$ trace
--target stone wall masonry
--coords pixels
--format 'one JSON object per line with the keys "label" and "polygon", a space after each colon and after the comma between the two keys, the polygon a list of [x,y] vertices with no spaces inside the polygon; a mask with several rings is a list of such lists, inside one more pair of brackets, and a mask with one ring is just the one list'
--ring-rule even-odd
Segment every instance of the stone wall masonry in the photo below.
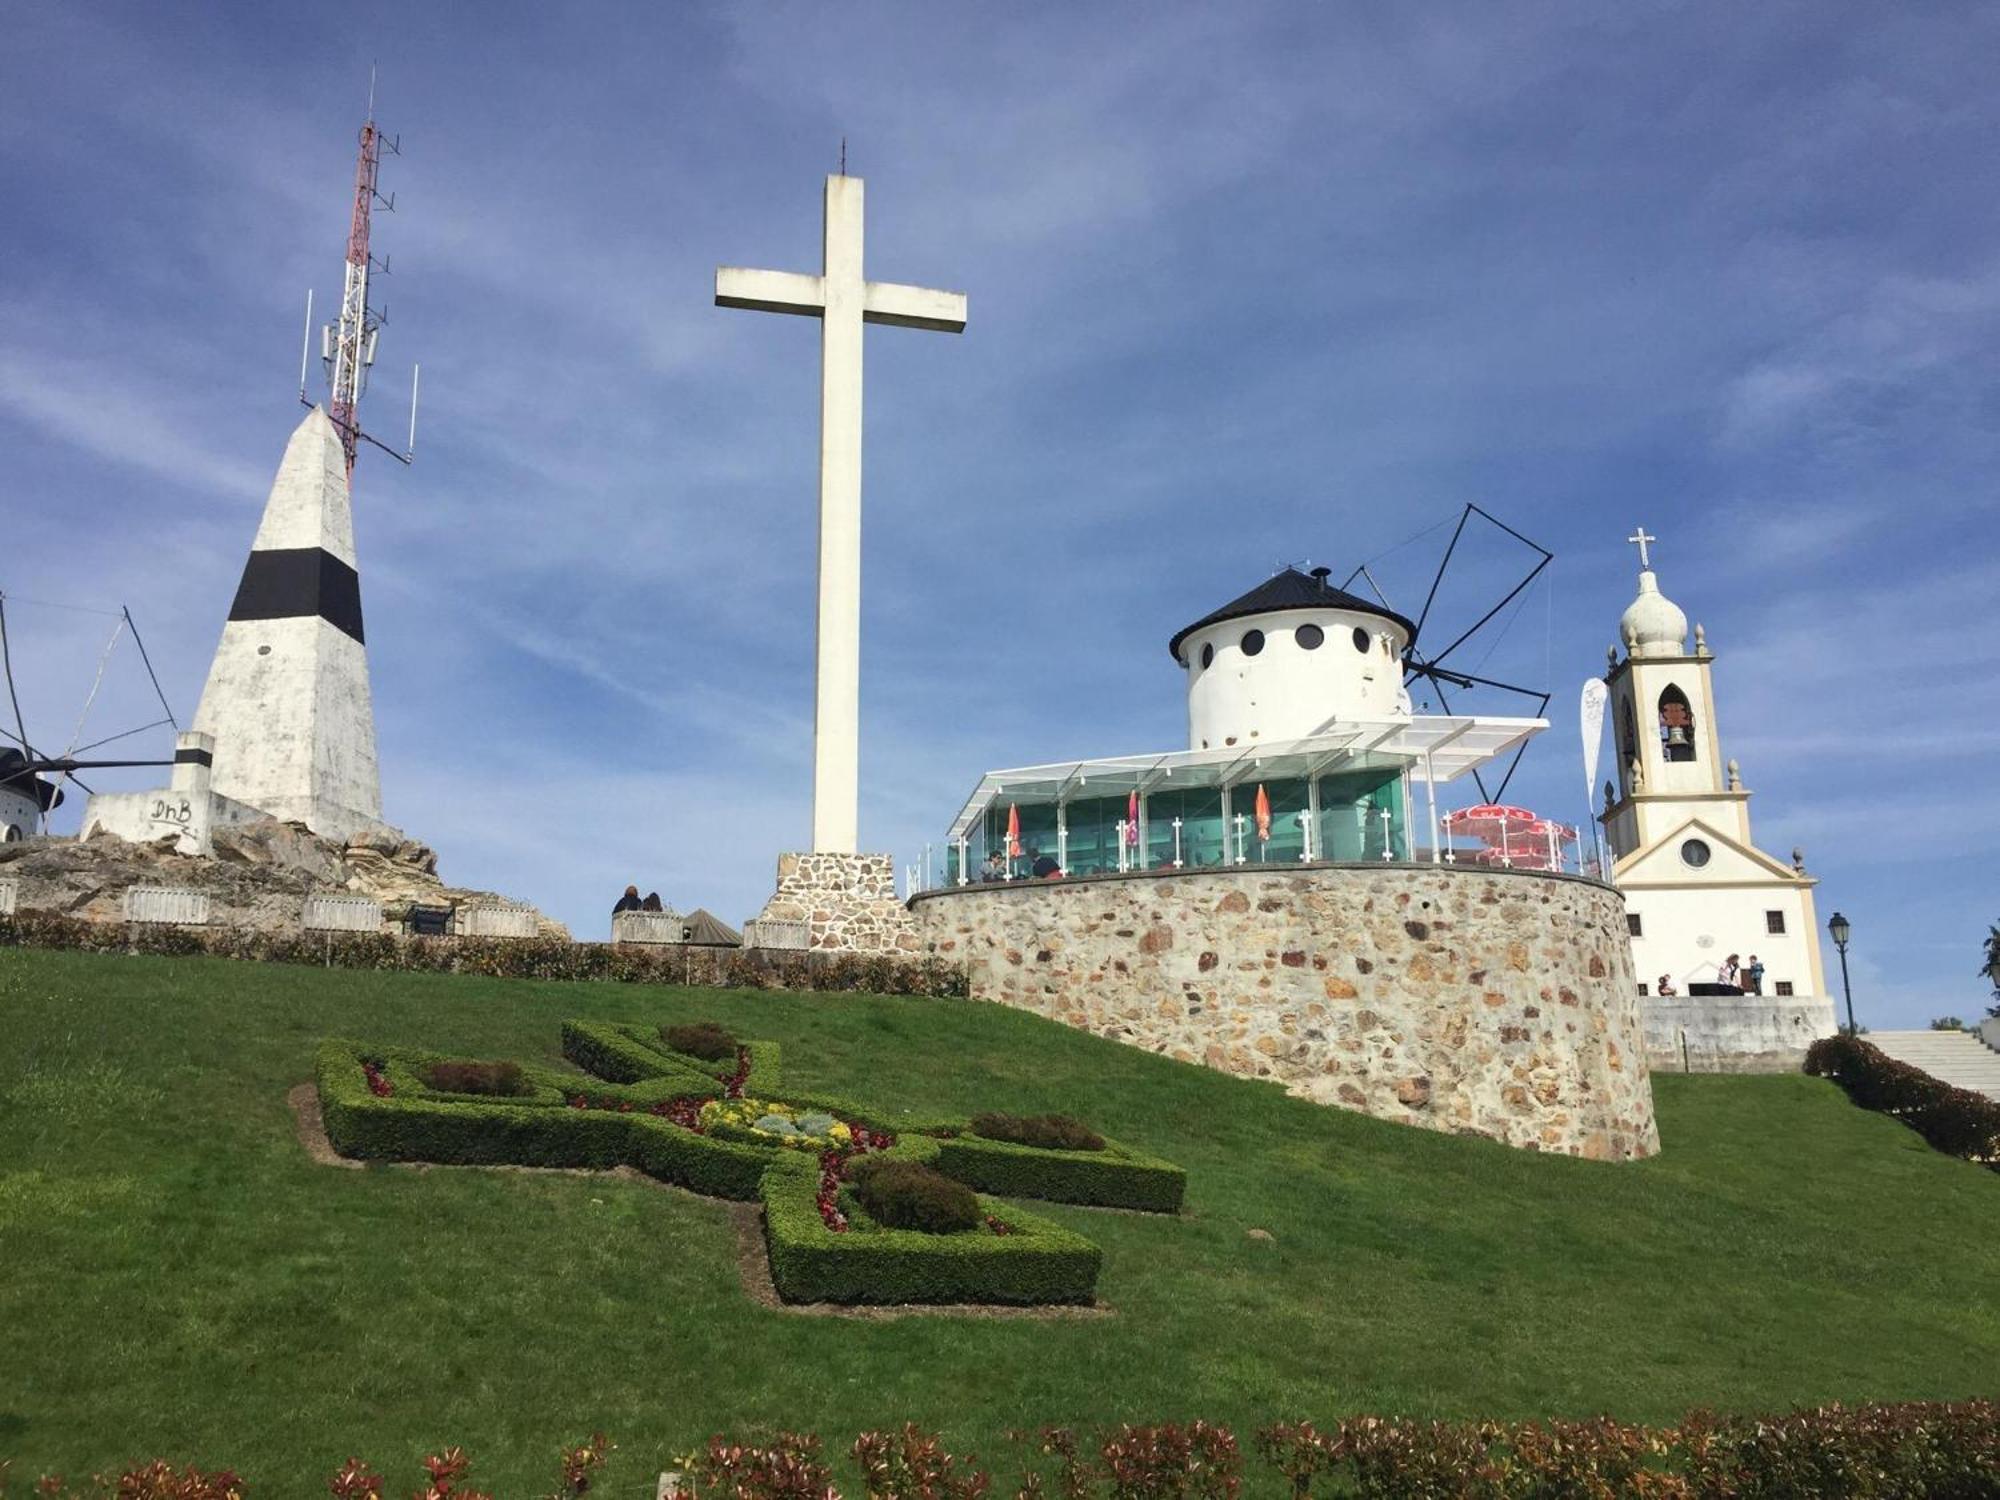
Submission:
{"label": "stone wall masonry", "polygon": [[805,924],[808,947],[814,951],[862,954],[915,955],[923,951],[916,922],[896,896],[893,858],[887,854],[784,853],[779,856],[776,893],[746,928],[746,941],[780,923]]}
{"label": "stone wall masonry", "polygon": [[1610,887],[1580,878],[1453,866],[1324,864],[1270,872],[1257,866],[953,888],[921,894],[910,903],[930,953],[968,966],[972,996],[1005,1003],[1147,1049],[1241,1075],[1274,1079],[1299,1096],[1430,1129],[1485,1135],[1518,1147],[1610,1160],[1652,1156],[1659,1148],[1622,896]]}
{"label": "stone wall masonry", "polygon": [[1833,1001],[1825,997],[1704,997],[1641,998],[1649,1067],[1659,1072],[1730,1073],[1800,1072],[1811,1042],[1837,1032]]}

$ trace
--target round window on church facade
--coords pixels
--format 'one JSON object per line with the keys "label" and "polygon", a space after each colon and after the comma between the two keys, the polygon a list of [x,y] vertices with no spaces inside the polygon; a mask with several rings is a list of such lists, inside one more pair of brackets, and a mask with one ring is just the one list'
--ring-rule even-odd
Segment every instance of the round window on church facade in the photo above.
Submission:
{"label": "round window on church facade", "polygon": [[1352,638],[1356,651],[1364,653],[1368,652],[1371,646],[1371,638],[1369,633],[1364,627],[1355,627],[1352,633]]}
{"label": "round window on church facade", "polygon": [[1247,656],[1254,656],[1260,653],[1265,643],[1265,638],[1262,630],[1252,629],[1243,634],[1240,644],[1242,652]]}
{"label": "round window on church facade", "polygon": [[1314,650],[1321,646],[1324,640],[1324,632],[1317,624],[1307,623],[1298,627],[1295,632],[1295,639],[1298,646],[1305,650]]}
{"label": "round window on church facade", "polygon": [[1200,654],[1200,663],[1202,668],[1206,669],[1212,665],[1214,654],[1214,647],[1212,643],[1205,643]]}
{"label": "round window on church facade", "polygon": [[1698,838],[1691,838],[1684,841],[1680,848],[1680,854],[1683,862],[1691,868],[1699,869],[1707,865],[1711,857],[1711,848],[1705,841]]}

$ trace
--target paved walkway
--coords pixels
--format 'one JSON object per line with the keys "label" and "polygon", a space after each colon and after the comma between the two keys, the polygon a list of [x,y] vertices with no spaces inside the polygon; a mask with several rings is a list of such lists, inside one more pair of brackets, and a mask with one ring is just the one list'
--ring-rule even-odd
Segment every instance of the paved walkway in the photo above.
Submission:
{"label": "paved walkway", "polygon": [[2000,1053],[1990,1049],[1972,1032],[1932,1031],[1867,1031],[1862,1038],[1890,1056],[1919,1069],[1944,1082],[1981,1093],[2000,1102]]}

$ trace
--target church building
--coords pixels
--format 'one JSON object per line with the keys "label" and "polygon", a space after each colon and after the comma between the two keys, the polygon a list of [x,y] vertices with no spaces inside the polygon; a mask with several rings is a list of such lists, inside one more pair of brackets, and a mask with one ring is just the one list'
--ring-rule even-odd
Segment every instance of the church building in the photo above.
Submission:
{"label": "church building", "polygon": [[1718,982],[1731,954],[1742,964],[1746,988],[1753,956],[1762,962],[1764,997],[1825,998],[1811,877],[1796,849],[1788,861],[1772,856],[1752,842],[1748,792],[1735,760],[1723,760],[1713,681],[1713,654],[1698,623],[1690,651],[1687,615],[1660,591],[1642,529],[1638,593],[1621,618],[1622,648],[1611,648],[1606,676],[1617,766],[1617,786],[1606,783],[1603,824],[1613,858],[1612,879],[1624,894],[1641,994],[1656,995],[1663,975],[1677,994],[1700,993]]}

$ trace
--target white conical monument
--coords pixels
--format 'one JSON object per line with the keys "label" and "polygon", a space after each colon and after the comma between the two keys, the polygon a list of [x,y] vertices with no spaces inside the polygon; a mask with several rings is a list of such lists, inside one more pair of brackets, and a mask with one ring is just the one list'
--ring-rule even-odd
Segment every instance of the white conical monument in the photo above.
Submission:
{"label": "white conical monument", "polygon": [[347,460],[339,433],[325,411],[315,406],[293,432],[284,454],[195,714],[194,729],[214,739],[213,791],[283,820],[300,822],[326,838],[343,839],[381,827],[381,795],[349,493]]}

